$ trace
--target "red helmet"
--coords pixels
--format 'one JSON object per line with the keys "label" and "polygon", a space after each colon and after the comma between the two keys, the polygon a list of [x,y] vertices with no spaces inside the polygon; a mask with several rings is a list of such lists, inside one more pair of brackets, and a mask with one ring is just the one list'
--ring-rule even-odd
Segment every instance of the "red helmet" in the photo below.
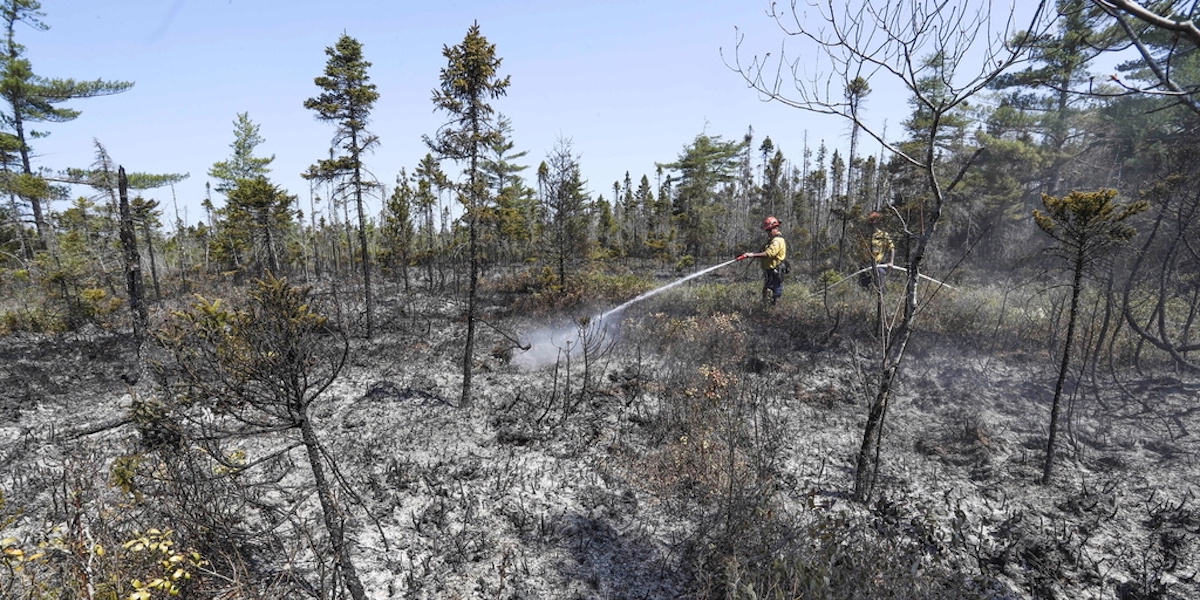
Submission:
{"label": "red helmet", "polygon": [[781,223],[775,216],[769,216],[764,219],[762,226],[763,231],[769,231],[775,228],[780,227]]}

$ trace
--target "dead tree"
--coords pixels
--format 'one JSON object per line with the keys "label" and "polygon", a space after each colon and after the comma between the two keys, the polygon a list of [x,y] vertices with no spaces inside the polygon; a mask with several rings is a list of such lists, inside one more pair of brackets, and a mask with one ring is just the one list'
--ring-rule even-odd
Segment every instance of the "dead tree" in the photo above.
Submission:
{"label": "dead tree", "polygon": [[[1152,347],[1168,355],[1175,365],[1193,373],[1200,372],[1200,362],[1193,356],[1200,348],[1193,332],[1200,317],[1200,289],[1189,276],[1200,262],[1200,249],[1195,245],[1196,232],[1200,225],[1200,200],[1191,177],[1175,176],[1168,178],[1148,191],[1147,196],[1155,208],[1153,219],[1145,226],[1146,232],[1128,268],[1129,273],[1122,290],[1122,313],[1125,321],[1138,336]],[[1181,304],[1188,308],[1180,315],[1172,316],[1171,303]],[[1140,346],[1135,359],[1141,356]]]}
{"label": "dead tree", "polygon": [[[801,2],[794,0],[782,7],[773,4],[770,13],[787,38],[778,54],[747,55],[740,35],[730,66],[743,76],[747,84],[765,98],[805,111],[845,118],[884,148],[920,180],[921,222],[910,224],[907,273],[902,314],[881,336],[874,378],[875,395],[870,404],[856,467],[854,497],[861,502],[869,499],[878,473],[882,434],[889,400],[921,307],[917,289],[923,260],[935,236],[942,210],[952,191],[983,148],[948,148],[944,144],[951,114],[1026,56],[1026,45],[1051,23],[1040,4],[1019,23],[1017,13],[993,15],[990,3],[948,3],[931,0],[877,0]],[[844,91],[861,79],[878,91],[896,86],[909,95],[918,115],[909,127],[910,139],[898,144],[884,138],[881,127],[867,121],[864,113]]]}
{"label": "dead tree", "polygon": [[126,289],[129,296],[129,304],[132,312],[135,338],[140,349],[148,324],[148,313],[144,299],[144,284],[142,276],[140,256],[137,246],[133,218],[128,195],[128,183],[124,167],[118,167],[118,203],[120,220],[119,237],[122,246],[126,279]]}

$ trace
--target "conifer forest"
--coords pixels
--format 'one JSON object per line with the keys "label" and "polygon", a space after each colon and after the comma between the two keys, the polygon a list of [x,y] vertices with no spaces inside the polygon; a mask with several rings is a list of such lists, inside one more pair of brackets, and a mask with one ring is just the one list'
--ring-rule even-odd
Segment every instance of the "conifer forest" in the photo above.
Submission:
{"label": "conifer forest", "polygon": [[[463,23],[461,40],[422,50],[445,59],[438,79],[419,83],[444,125],[414,141],[425,155],[416,165],[376,164],[378,104],[389,67],[348,31],[331,40],[302,105],[330,134],[302,175],[316,193],[283,187],[254,114],[230,114],[229,155],[211,157],[201,218],[183,220],[171,187],[186,176],[117,163],[97,140],[92,165],[60,165],[39,153],[39,141],[65,121],[87,121],[90,98],[136,94],[135,82],[46,77],[21,45],[53,22],[55,7],[32,0],[0,0],[0,341],[0,598],[18,600],[280,599],[1179,599],[1200,598],[1200,6],[1177,0],[1056,0],[1008,5],[974,1],[872,0],[763,3],[780,39],[799,41],[808,52],[756,54],[740,46],[722,53],[732,75],[769,103],[843,122],[847,135],[835,140],[772,139],[770,130],[699,134],[654,165],[630,165],[620,181],[588,181],[586,162],[565,138],[543,157],[530,154],[502,107],[521,79],[480,23]],[[764,301],[764,218],[774,216],[788,248],[782,298]],[[861,116],[883,89],[902,89],[907,115],[884,131]]]}

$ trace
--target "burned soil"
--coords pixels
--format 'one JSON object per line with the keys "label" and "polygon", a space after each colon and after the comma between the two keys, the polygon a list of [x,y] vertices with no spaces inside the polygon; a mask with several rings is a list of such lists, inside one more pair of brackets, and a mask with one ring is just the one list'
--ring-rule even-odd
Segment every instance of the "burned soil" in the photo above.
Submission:
{"label": "burned soil", "polygon": [[[326,452],[338,467],[353,558],[371,598],[643,598],[748,597],[749,590],[775,590],[793,597],[1200,598],[1200,511],[1195,500],[1200,474],[1200,380],[1168,370],[1075,378],[1066,400],[1058,464],[1051,485],[1039,485],[1055,372],[1049,352],[1035,348],[997,348],[991,340],[920,331],[914,338],[886,418],[880,478],[870,503],[849,500],[871,386],[875,343],[870,334],[797,308],[801,298],[767,309],[747,301],[753,294],[735,285],[716,301],[698,284],[630,308],[617,329],[594,339],[585,356],[564,351],[534,366],[518,360],[533,333],[550,326],[580,327],[584,311],[533,315],[496,294],[484,308],[471,405],[461,403],[463,305],[440,295],[383,293],[376,337],[353,340],[349,363],[312,411]],[[4,495],[4,536],[30,543],[73,531],[121,539],[126,530],[179,526],[161,520],[171,496],[131,498],[111,474],[121,458],[147,452],[145,432],[130,419],[131,407],[161,392],[124,331],[91,329],[66,335],[9,337],[0,351],[0,488]],[[229,504],[246,509],[239,522],[256,548],[250,578],[316,589],[331,577],[318,541],[272,538],[281,531],[319,533],[316,505],[302,466],[279,474],[274,488]],[[270,449],[249,438],[235,446],[250,459]]]}

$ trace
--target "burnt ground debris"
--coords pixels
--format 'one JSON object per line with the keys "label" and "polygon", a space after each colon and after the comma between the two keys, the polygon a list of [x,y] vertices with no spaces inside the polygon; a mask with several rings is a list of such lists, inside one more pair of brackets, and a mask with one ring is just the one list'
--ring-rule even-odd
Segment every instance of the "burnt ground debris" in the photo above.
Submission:
{"label": "burnt ground debris", "polygon": [[[348,367],[314,413],[332,455],[363,502],[350,511],[356,561],[372,597],[667,598],[729,594],[730,573],[754,560],[805,557],[807,570],[779,567],[780,572],[829,578],[814,566],[827,562],[842,569],[914,569],[921,572],[900,587],[928,576],[925,598],[964,592],[995,598],[1186,598],[1200,596],[1200,509],[1196,505],[1200,382],[1177,373],[1130,374],[1125,382],[1074,390],[1057,477],[1051,486],[1038,486],[1053,373],[1036,351],[999,355],[930,334],[917,336],[888,417],[880,494],[866,506],[848,500],[867,391],[853,332],[780,332],[758,306],[734,313],[709,333],[707,317],[677,306],[649,304],[630,317],[629,333],[599,363],[587,397],[575,398],[584,381],[567,381],[564,368],[519,369],[505,352],[479,352],[476,405],[458,408],[460,309],[444,298],[393,299],[376,341],[357,341]],[[21,509],[3,535],[26,535],[63,517],[52,490],[85,452],[97,467],[98,489],[114,460],[137,446],[138,433],[125,419],[133,399],[154,396],[154,381],[124,377],[137,353],[121,331],[91,329],[62,336],[9,337],[0,353],[0,447],[4,447],[0,481],[8,506]],[[668,323],[690,351],[636,331],[647,318],[656,334]],[[752,420],[763,439],[747,441],[722,419]],[[514,332],[532,329],[540,319],[509,316],[496,322]],[[861,545],[857,554],[815,542],[827,537]],[[738,350],[727,365],[704,351],[710,347]],[[703,402],[739,405],[706,414]],[[852,588],[879,598],[879,589]],[[697,376],[706,355],[711,369]]]}

